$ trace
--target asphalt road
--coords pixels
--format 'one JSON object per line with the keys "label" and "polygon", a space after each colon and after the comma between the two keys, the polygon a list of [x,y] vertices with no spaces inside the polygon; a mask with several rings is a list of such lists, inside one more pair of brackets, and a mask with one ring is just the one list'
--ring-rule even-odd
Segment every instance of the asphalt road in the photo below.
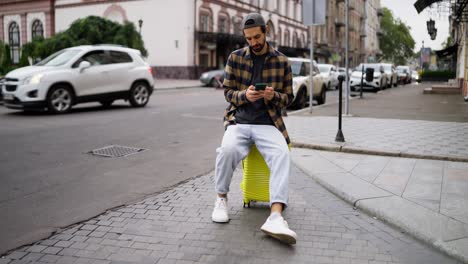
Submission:
{"label": "asphalt road", "polygon": [[[109,209],[161,191],[179,182],[205,173],[214,169],[215,149],[220,144],[223,132],[222,117],[226,104],[222,90],[200,88],[171,91],[156,91],[147,107],[138,109],[129,107],[128,103],[119,100],[111,109],[103,109],[97,104],[78,105],[71,114],[63,115],[50,115],[43,113],[27,114],[0,106],[0,202],[0,255],[7,250],[44,238],[62,227],[91,218]],[[110,145],[117,145],[147,149],[136,154],[119,158],[109,158],[90,155],[89,151]]]}

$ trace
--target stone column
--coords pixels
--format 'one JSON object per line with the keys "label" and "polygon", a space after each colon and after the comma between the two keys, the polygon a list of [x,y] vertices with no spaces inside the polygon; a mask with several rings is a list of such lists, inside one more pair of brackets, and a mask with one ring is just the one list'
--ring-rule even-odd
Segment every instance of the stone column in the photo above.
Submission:
{"label": "stone column", "polygon": [[21,14],[21,40],[20,44],[21,46],[27,43],[28,42],[27,35],[27,31],[29,30],[27,24],[27,18],[26,13],[22,13],[24,14]]}

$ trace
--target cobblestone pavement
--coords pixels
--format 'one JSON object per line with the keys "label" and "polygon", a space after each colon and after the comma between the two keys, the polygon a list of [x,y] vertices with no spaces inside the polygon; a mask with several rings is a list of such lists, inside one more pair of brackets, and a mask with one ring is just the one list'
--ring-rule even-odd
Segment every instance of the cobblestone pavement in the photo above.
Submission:
{"label": "cobblestone pavement", "polygon": [[159,263],[308,263],[350,263],[383,264],[406,263],[459,263],[372,217],[352,208],[349,204],[331,194],[294,166],[291,174],[290,187],[290,206],[284,214],[291,228],[299,234],[298,243],[294,246],[284,245],[264,235],[259,229],[269,213],[268,205],[259,203],[244,209],[239,186],[241,176],[238,169],[233,180],[229,201],[231,220],[229,224],[216,224],[211,222],[210,216],[214,200],[213,181],[213,173],[182,183],[174,188],[136,203],[114,209],[87,221],[70,227],[46,239],[29,246],[23,247],[0,259],[0,264],[39,263]]}
{"label": "cobblestone pavement", "polygon": [[345,138],[346,143],[336,143],[335,138],[338,128],[338,121],[337,117],[330,117],[320,116],[316,117],[306,116],[287,116],[285,121],[289,133],[294,143],[302,143],[325,146],[338,147],[343,146],[343,149],[351,149],[371,151],[383,151],[397,153],[435,157],[454,157],[468,160],[468,123],[409,120],[386,119],[347,117],[343,118],[342,130]]}

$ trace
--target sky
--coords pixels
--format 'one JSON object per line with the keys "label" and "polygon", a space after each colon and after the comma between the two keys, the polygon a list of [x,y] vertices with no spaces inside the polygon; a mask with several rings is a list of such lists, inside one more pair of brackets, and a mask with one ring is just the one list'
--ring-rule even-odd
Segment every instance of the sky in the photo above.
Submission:
{"label": "sky", "polygon": [[[422,41],[424,41],[424,47],[429,47],[434,50],[438,50],[442,49],[442,43],[446,40],[449,35],[449,26],[447,9],[437,7],[437,5],[433,3],[432,8],[426,7],[419,15],[414,6],[415,0],[381,0],[381,7],[386,7],[391,10],[395,19],[398,18],[411,28],[410,32],[415,42],[415,52],[419,51],[422,45]],[[437,29],[437,35],[435,40],[431,40],[427,30],[426,23],[430,18],[435,21],[435,26]]]}

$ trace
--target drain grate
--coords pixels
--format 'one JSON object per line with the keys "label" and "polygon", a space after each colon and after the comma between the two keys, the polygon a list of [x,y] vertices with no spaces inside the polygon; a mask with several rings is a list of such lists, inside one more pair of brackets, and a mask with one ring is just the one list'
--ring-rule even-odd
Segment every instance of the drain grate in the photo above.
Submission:
{"label": "drain grate", "polygon": [[141,152],[146,150],[147,149],[129,147],[116,145],[112,145],[93,150],[89,152],[88,153],[93,155],[107,157],[124,157]]}

